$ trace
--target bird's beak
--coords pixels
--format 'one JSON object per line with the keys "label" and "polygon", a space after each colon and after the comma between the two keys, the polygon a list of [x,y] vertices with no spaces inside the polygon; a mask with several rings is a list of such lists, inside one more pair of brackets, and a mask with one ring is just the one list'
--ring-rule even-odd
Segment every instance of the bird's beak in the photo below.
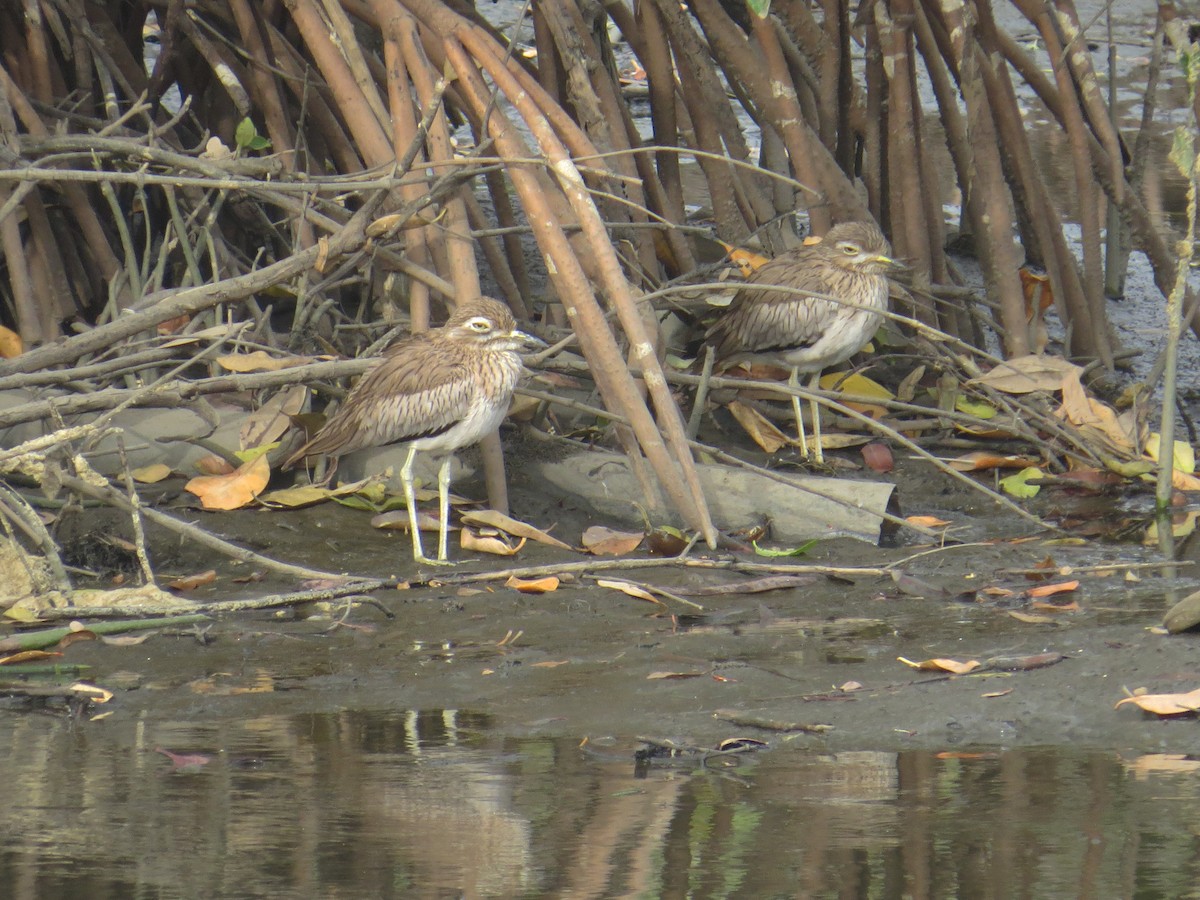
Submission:
{"label": "bird's beak", "polygon": [[530,349],[544,349],[549,346],[546,342],[535,336],[525,332],[514,329],[510,334],[511,338],[523,344]]}
{"label": "bird's beak", "polygon": [[895,269],[904,269],[908,267],[905,264],[890,257],[882,254],[873,258],[873,262]]}

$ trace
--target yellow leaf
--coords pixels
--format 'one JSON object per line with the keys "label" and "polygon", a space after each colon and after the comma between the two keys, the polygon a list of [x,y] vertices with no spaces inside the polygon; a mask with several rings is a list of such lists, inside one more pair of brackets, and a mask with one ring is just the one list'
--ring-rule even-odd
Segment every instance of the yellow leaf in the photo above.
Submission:
{"label": "yellow leaf", "polygon": [[1114,709],[1130,702],[1148,712],[1162,716],[1178,715],[1193,712],[1200,710],[1200,688],[1187,693],[1157,694],[1145,694],[1137,696],[1126,697],[1115,704]]}
{"label": "yellow leaf", "polygon": [[784,446],[793,442],[760,412],[738,400],[734,400],[728,404],[729,411],[759,447],[768,453],[774,453]]}
{"label": "yellow leaf", "polygon": [[142,483],[151,484],[157,483],[171,476],[172,470],[169,466],[159,463],[138,468],[131,471],[132,477],[137,481]]}
{"label": "yellow leaf", "polygon": [[487,553],[500,556],[514,556],[522,549],[528,539],[522,538],[515,546],[511,544],[501,535],[484,535],[477,532],[473,529],[464,527],[460,532],[460,545],[464,550]]}
{"label": "yellow leaf", "polygon": [[941,671],[953,674],[966,674],[980,667],[980,663],[974,660],[968,661],[959,661],[947,658],[935,658],[917,662],[912,661],[900,656],[899,661],[913,668],[923,671]]}
{"label": "yellow leaf", "polygon": [[635,598],[662,605],[662,601],[653,596],[650,592],[639,586],[625,581],[605,579],[599,579],[595,582],[598,586],[619,591],[627,595]]}
{"label": "yellow leaf", "polygon": [[559,579],[555,576],[549,576],[533,579],[522,579],[511,575],[504,585],[523,593],[538,594],[556,591],[560,583]]}
{"label": "yellow leaf", "polygon": [[641,532],[621,532],[602,526],[593,525],[588,527],[582,535],[582,546],[589,552],[595,555],[603,555],[620,556],[631,552],[637,548],[645,538],[645,534]]}
{"label": "yellow leaf", "polygon": [[820,380],[821,388],[827,390],[837,390],[844,394],[862,398],[881,400],[891,400],[896,397],[889,389],[869,378],[859,373],[847,374],[843,372],[824,373]]}
{"label": "yellow leaf", "polygon": [[[1175,471],[1190,474],[1195,474],[1195,457],[1193,448],[1189,443],[1182,441],[1174,441],[1174,452],[1173,467]],[[1146,455],[1155,462],[1160,462],[1161,436],[1157,431],[1149,435],[1144,448]]]}

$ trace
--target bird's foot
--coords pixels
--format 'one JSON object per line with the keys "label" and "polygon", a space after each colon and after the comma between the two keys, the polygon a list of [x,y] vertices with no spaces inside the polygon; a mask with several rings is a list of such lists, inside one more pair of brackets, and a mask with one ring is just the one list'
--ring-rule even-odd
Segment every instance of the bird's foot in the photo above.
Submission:
{"label": "bird's foot", "polygon": [[457,564],[455,561],[444,558],[440,558],[436,559],[427,557],[423,554],[414,555],[414,562],[418,564],[437,566],[453,566]]}

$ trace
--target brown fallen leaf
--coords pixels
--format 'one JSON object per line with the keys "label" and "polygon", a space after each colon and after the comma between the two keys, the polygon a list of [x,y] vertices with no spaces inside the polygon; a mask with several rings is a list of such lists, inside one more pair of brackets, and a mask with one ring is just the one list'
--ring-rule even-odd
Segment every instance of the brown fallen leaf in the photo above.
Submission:
{"label": "brown fallen leaf", "polygon": [[495,510],[486,509],[464,512],[459,518],[466,524],[479,525],[494,528],[513,536],[531,540],[561,549],[571,551],[576,549],[538,528],[510,517]]}
{"label": "brown fallen leaf", "polygon": [[1065,373],[1062,382],[1063,400],[1057,414],[1078,428],[1084,437],[1099,442],[1112,452],[1127,459],[1133,455],[1137,441],[1137,427],[1132,410],[1119,414],[1109,405],[1090,396],[1081,381],[1082,369]]}
{"label": "brown fallen leaf", "polygon": [[1117,702],[1114,708],[1131,703],[1148,712],[1161,716],[1170,716],[1181,715],[1195,712],[1200,709],[1200,688],[1187,693],[1157,694],[1145,694],[1127,697]]}
{"label": "brown fallen leaf", "polygon": [[708,672],[679,672],[658,671],[647,674],[646,680],[673,680],[699,678],[707,676]]}
{"label": "brown fallen leaf", "polygon": [[899,661],[913,668],[923,671],[934,671],[947,672],[953,674],[965,674],[980,668],[981,663],[975,660],[967,661],[960,661],[948,658],[937,658],[916,662],[907,659],[903,657],[898,657]]}
{"label": "brown fallen leaf", "polygon": [[905,520],[915,525],[930,528],[944,527],[953,524],[949,521],[930,515],[914,515],[905,517]]}
{"label": "brown fallen leaf", "polygon": [[989,658],[983,663],[987,668],[999,671],[1028,671],[1051,666],[1069,658],[1063,654],[1051,652],[1017,657],[998,656]]}
{"label": "brown fallen leaf", "polygon": [[556,591],[560,583],[557,577],[552,575],[534,579],[522,579],[511,575],[504,585],[522,593],[539,594]]}
{"label": "brown fallen leaf", "polygon": [[530,664],[531,667],[540,668],[555,668],[569,664],[570,660],[559,660],[555,661],[541,661]]}
{"label": "brown fallen leaf", "polygon": [[988,699],[1003,697],[1013,693],[1014,689],[1012,687],[1004,690],[989,692],[982,694],[981,697]]}
{"label": "brown fallen leaf", "polygon": [[199,497],[205,509],[228,510],[240,509],[252,502],[266,486],[270,478],[269,464],[264,454],[245,464],[227,475],[199,476],[191,479],[184,488]]}
{"label": "brown fallen leaf", "polygon": [[642,542],[646,536],[644,532],[624,532],[601,526],[594,525],[588,527],[583,533],[581,541],[583,548],[594,555],[620,556],[633,552]]}
{"label": "brown fallen leaf", "polygon": [[1072,580],[1072,581],[1049,584],[1044,584],[1029,588],[1024,594],[1032,598],[1041,598],[1051,596],[1060,593],[1073,591],[1077,589],[1079,585],[1079,580]]}
{"label": "brown fallen leaf", "polygon": [[1072,371],[1082,373],[1081,368],[1059,357],[1039,355],[1029,355],[1008,360],[998,364],[986,374],[972,380],[967,384],[984,385],[1005,393],[1022,394],[1037,391],[1055,392],[1060,389],[1064,375]]}
{"label": "brown fallen leaf", "polygon": [[[384,530],[401,530],[407,532],[411,528],[407,510],[393,510],[372,517],[370,523],[373,528]],[[437,515],[423,510],[417,510],[417,528],[423,532],[436,532],[440,530],[440,521]],[[449,531],[460,531],[460,526],[450,525]]]}
{"label": "brown fallen leaf", "polygon": [[171,589],[179,591],[188,591],[214,583],[217,575],[216,570],[208,570],[194,575],[182,577],[170,582],[165,586]]}
{"label": "brown fallen leaf", "polygon": [[1021,456],[1000,454],[988,451],[973,451],[956,458],[945,461],[952,468],[961,472],[987,470],[996,468],[1007,469],[1011,468],[1020,469],[1038,466],[1039,460]]}

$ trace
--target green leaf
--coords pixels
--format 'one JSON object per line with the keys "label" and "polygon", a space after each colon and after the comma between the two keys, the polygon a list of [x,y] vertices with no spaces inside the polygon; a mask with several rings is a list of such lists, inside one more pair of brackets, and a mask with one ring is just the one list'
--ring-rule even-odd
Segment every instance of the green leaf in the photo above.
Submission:
{"label": "green leaf", "polygon": [[256,127],[251,119],[248,117],[242,120],[238,125],[235,132],[235,142],[238,147],[244,149],[253,149],[251,145],[259,137]]}
{"label": "green leaf", "polygon": [[279,447],[282,442],[276,441],[255,447],[241,450],[235,451],[234,456],[243,463],[248,463]]}
{"label": "green leaf", "polygon": [[760,556],[768,558],[797,557],[805,555],[814,546],[818,543],[818,539],[813,539],[796,548],[776,550],[760,547],[756,541],[751,542],[756,554]]}
{"label": "green leaf", "polygon": [[1002,479],[999,482],[1002,489],[1007,493],[1017,498],[1028,499],[1036,496],[1040,489],[1040,485],[1029,483],[1041,479],[1042,475],[1041,470],[1035,467],[1028,467],[1013,475]]}
{"label": "green leaf", "polygon": [[769,12],[770,8],[770,0],[747,0],[747,6],[751,13],[759,19],[765,19]]}
{"label": "green leaf", "polygon": [[261,135],[257,135],[248,143],[248,148],[255,151],[260,151],[270,148],[271,143],[268,139]]}

